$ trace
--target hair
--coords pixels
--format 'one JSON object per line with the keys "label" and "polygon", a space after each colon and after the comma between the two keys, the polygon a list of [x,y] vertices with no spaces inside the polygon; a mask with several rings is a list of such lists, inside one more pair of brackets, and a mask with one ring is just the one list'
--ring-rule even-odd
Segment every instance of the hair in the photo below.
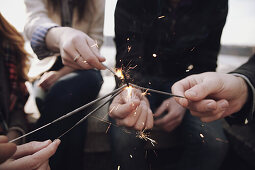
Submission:
{"label": "hair", "polygon": [[[88,0],[72,0],[73,8],[73,9],[77,9],[78,13],[78,21],[80,21],[83,17],[84,11],[86,7],[87,3]],[[49,6],[52,7],[53,7],[53,9],[59,12],[60,12],[61,6],[61,0],[47,0]]]}
{"label": "hair", "polygon": [[[29,54],[27,52],[24,48],[25,41],[23,37],[18,32],[2,15],[0,12],[0,40],[1,38],[0,46],[0,50],[4,49],[5,44],[8,43],[9,46],[13,49],[14,49],[16,54],[18,54],[18,56],[15,56],[18,64],[17,66],[17,70],[18,80],[20,81],[24,81],[28,80],[28,78],[27,74],[29,69],[28,58]],[[2,54],[1,50],[0,53],[1,54]]]}

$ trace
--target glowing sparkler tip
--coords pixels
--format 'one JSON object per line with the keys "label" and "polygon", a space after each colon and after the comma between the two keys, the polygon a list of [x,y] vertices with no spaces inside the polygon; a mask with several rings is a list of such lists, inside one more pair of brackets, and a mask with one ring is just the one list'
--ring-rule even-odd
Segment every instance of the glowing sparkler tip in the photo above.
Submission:
{"label": "glowing sparkler tip", "polygon": [[204,138],[204,136],[201,132],[200,134],[200,137],[203,138]]}
{"label": "glowing sparkler tip", "polygon": [[155,59],[157,56],[157,54],[153,53],[152,55]]}
{"label": "glowing sparkler tip", "polygon": [[164,18],[166,16],[159,16],[158,19]]}
{"label": "glowing sparkler tip", "polygon": [[117,69],[116,72],[117,77],[121,79],[122,81],[124,78],[124,76],[122,72],[122,69]]}

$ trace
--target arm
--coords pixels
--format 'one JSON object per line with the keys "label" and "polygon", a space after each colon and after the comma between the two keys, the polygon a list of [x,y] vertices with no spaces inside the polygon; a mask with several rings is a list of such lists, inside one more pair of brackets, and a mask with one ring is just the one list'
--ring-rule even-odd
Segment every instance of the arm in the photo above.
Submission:
{"label": "arm", "polygon": [[[33,49],[38,56],[38,58],[43,58],[50,55],[53,52],[60,53],[62,58],[63,64],[77,69],[92,69],[90,68],[105,69],[100,62],[105,61],[105,58],[101,56],[98,49],[93,47],[95,41],[82,31],[68,27],[60,27],[51,20],[48,16],[48,12],[46,8],[45,3],[41,0],[26,0],[25,2],[27,9],[28,17],[28,21],[25,27],[25,32],[27,36],[31,41],[31,45]],[[73,59],[80,55],[77,61]]]}

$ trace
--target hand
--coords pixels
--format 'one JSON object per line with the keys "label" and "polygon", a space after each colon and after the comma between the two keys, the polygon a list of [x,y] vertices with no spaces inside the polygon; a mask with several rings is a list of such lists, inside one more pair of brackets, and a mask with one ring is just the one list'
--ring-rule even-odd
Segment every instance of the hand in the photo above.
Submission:
{"label": "hand", "polygon": [[155,118],[160,117],[166,110],[167,114],[162,117],[157,119],[154,124],[160,127],[164,130],[168,132],[172,131],[174,129],[181,123],[186,110],[185,108],[184,108],[176,102],[174,98],[170,98],[166,100],[165,100],[157,110],[154,115]]}
{"label": "hand", "polygon": [[182,98],[175,98],[178,103],[187,108],[190,109],[192,115],[200,117],[201,121],[208,122],[216,120],[222,118],[231,114],[239,111],[245,103],[248,97],[248,88],[246,82],[241,78],[230,74],[226,74],[213,72],[207,72],[202,74],[192,75],[177,82],[172,86],[172,92],[177,95],[185,96],[186,99]]}
{"label": "hand", "polygon": [[8,143],[8,138],[5,136],[1,136],[0,134],[0,154],[1,152],[0,157],[0,164],[4,162],[8,159],[15,153],[17,148],[16,145],[17,144],[12,143]]}
{"label": "hand", "polygon": [[[83,32],[69,27],[56,27],[51,29],[50,29],[46,37],[46,43],[48,48],[56,51],[60,51],[62,59],[64,65],[69,66],[75,69],[89,69],[94,68],[101,69],[105,69],[103,65],[100,63],[105,61],[105,58],[100,55],[99,50],[97,47],[96,42]],[[76,61],[73,60],[78,56],[79,56]]]}
{"label": "hand", "polygon": [[50,169],[48,162],[48,160],[56,151],[56,150],[60,143],[60,140],[55,140],[53,143],[49,140],[42,142],[35,142],[35,141],[25,144],[18,146],[17,145],[17,150],[13,156],[2,164],[0,166],[0,170],[33,170],[37,169],[44,170]]}
{"label": "hand", "polygon": [[151,129],[153,126],[153,117],[152,112],[150,108],[149,103],[146,97],[142,94],[140,90],[133,88],[132,93],[130,98],[128,97],[127,90],[125,90],[120,94],[114,98],[112,103],[109,108],[109,115],[113,118],[115,118],[118,125],[121,125],[138,130]]}
{"label": "hand", "polygon": [[56,84],[55,83],[61,76],[58,71],[48,71],[50,72],[45,72],[41,77],[38,83],[38,86],[45,90],[51,89],[49,88],[53,86],[52,85]]}

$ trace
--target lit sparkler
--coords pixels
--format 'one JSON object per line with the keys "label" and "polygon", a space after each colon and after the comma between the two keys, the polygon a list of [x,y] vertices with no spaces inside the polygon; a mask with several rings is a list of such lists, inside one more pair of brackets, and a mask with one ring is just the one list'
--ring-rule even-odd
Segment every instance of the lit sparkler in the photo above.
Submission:
{"label": "lit sparkler", "polygon": [[141,130],[143,131],[139,131],[136,133],[136,137],[139,137],[137,138],[147,141],[151,141],[149,142],[153,145],[151,146],[156,146],[154,145],[158,143],[157,142],[149,137],[149,133],[147,132],[148,133],[144,132],[146,130]]}

